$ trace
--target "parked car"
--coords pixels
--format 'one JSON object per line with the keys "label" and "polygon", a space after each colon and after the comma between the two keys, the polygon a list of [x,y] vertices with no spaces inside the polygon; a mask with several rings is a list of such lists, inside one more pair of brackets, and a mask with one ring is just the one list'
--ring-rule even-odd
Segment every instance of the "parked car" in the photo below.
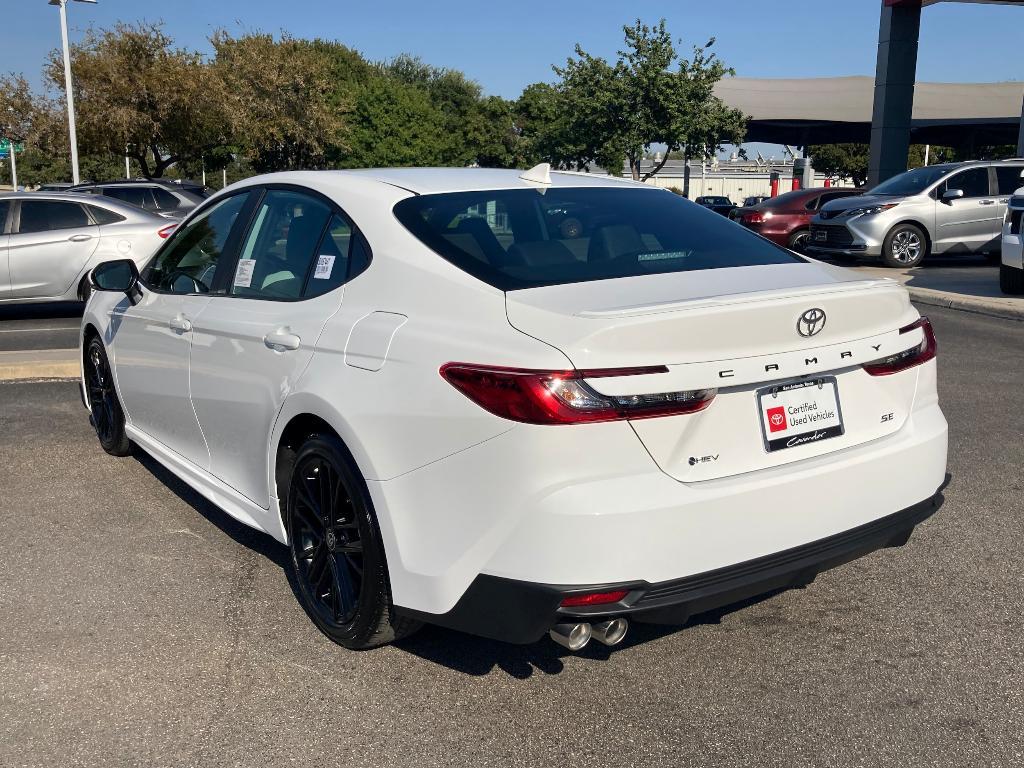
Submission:
{"label": "parked car", "polygon": [[[591,640],[619,643],[631,619],[671,622],[763,592],[809,582],[815,573],[881,547],[900,545],[935,508],[946,471],[947,426],[937,401],[934,333],[901,286],[805,259],[665,190],[608,177],[552,172],[545,166],[527,171],[464,168],[294,172],[253,177],[219,192],[193,212],[139,273],[133,261],[103,265],[92,273],[96,289],[82,320],[83,392],[102,448],[123,456],[134,443],[232,516],[286,544],[297,596],[314,623],[331,639],[353,649],[379,645],[428,622],[520,644],[549,636],[575,651]],[[582,234],[563,232],[551,209],[570,210],[599,225]]]}
{"label": "parked car", "polygon": [[200,185],[194,183],[163,180],[123,180],[104,182],[90,182],[71,187],[72,191],[103,195],[120,200],[168,218],[181,219],[208,196],[209,190]]}
{"label": "parked car", "polygon": [[812,242],[807,249],[818,253],[880,257],[887,267],[912,267],[921,264],[930,253],[998,253],[1000,232],[1009,197],[1019,182],[1024,160],[1010,161],[979,161],[935,165],[914,169],[891,178],[862,195],[826,203],[811,223]]}
{"label": "parked car", "polygon": [[71,182],[53,182],[51,183],[43,184],[38,187],[37,191],[44,192],[64,192],[69,190],[76,185]]}
{"label": "parked car", "polygon": [[168,236],[175,225],[158,216],[109,198],[71,193],[0,193],[0,303],[16,303],[87,300],[91,290],[88,274],[95,265],[109,261],[130,258],[141,265]]}
{"label": "parked car", "polygon": [[820,206],[826,202],[859,194],[857,189],[849,188],[808,188],[784,193],[752,207],[739,208],[733,212],[732,218],[748,228],[784,247],[803,252],[809,241],[811,221]]}
{"label": "parked car", "polygon": [[757,195],[753,196],[749,196],[744,199],[741,207],[752,207],[770,199],[770,196],[766,195]]}
{"label": "parked car", "polygon": [[1024,185],[1016,190],[1009,200],[1003,226],[1001,242],[1000,286],[1002,292],[1012,295],[1024,294],[1024,220]]}
{"label": "parked car", "polygon": [[724,216],[729,216],[731,211],[737,207],[728,197],[720,196],[700,196],[694,199],[695,204],[701,205],[714,211]]}

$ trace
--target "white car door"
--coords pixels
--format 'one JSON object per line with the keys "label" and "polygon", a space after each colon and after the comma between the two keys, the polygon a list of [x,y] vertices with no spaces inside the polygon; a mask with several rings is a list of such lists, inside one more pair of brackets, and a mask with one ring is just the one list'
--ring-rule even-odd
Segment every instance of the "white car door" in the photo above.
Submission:
{"label": "white car door", "polygon": [[225,296],[214,296],[194,323],[191,369],[192,403],[209,446],[211,473],[264,509],[269,508],[268,437],[285,400],[313,357],[315,343],[327,320],[339,309],[348,267],[352,228],[348,220],[325,200],[294,189],[270,187],[255,208],[250,229],[240,242],[239,256]]}
{"label": "white car door", "polygon": [[189,363],[194,321],[209,303],[221,255],[233,247],[232,233],[248,198],[247,192],[221,199],[177,231],[142,273],[142,296],[134,306],[125,299],[113,312],[109,341],[120,398],[129,420],[133,426],[203,469],[209,468],[209,452],[190,400],[189,385]]}
{"label": "white car door", "polygon": [[99,243],[99,228],[91,222],[83,206],[76,202],[61,200],[23,198],[18,201],[14,224],[8,239],[8,263],[11,298],[37,298],[60,297],[70,290]]}

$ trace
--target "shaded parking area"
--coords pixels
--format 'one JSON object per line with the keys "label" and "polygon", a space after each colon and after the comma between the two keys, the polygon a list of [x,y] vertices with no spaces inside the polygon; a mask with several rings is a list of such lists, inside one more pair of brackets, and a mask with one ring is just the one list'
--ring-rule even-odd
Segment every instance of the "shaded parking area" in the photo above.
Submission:
{"label": "shaded parking area", "polygon": [[345,765],[374,766],[596,764],[646,765],[1016,765],[1024,746],[1024,582],[1019,576],[1024,489],[1017,450],[1024,427],[1022,328],[1019,323],[929,307],[940,343],[940,392],[952,427],[947,503],[900,549],[885,550],[822,575],[810,586],[698,619],[685,629],[638,626],[614,652],[595,644],[574,656],[550,642],[519,648],[429,627],[397,646],[357,654],[335,647],[315,630],[292,595],[281,546],[229,519],[144,455],[118,460],[97,447],[72,382],[0,384],[0,527],[0,765]]}

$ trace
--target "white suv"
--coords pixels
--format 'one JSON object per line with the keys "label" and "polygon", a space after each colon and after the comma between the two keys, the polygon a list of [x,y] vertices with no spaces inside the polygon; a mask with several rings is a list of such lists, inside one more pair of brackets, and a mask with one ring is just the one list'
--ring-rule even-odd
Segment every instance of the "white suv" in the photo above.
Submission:
{"label": "white suv", "polygon": [[[807,260],[665,190],[605,177],[530,170],[420,169],[285,173],[253,178],[220,192],[191,214],[139,275],[130,261],[98,268],[82,327],[84,392],[100,442],[109,453],[126,454],[132,441],[230,514],[288,545],[301,601],[318,628],[345,647],[360,648],[387,642],[426,621],[512,642],[532,642],[547,634],[573,650],[593,638],[610,645],[620,641],[630,619],[670,622],[762,592],[809,582],[817,572],[881,547],[900,545],[937,506],[946,468],[947,426],[936,397],[935,336],[899,284]],[[570,209],[580,226],[560,227]]]}

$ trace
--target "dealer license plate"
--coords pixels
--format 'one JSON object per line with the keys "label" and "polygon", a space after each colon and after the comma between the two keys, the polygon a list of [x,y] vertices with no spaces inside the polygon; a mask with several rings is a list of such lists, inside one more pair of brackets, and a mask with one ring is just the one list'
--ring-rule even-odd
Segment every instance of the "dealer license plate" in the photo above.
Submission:
{"label": "dealer license plate", "polygon": [[819,377],[814,379],[777,385],[757,390],[757,398],[764,444],[768,452],[814,443],[844,434],[844,429],[836,379],[832,377]]}

